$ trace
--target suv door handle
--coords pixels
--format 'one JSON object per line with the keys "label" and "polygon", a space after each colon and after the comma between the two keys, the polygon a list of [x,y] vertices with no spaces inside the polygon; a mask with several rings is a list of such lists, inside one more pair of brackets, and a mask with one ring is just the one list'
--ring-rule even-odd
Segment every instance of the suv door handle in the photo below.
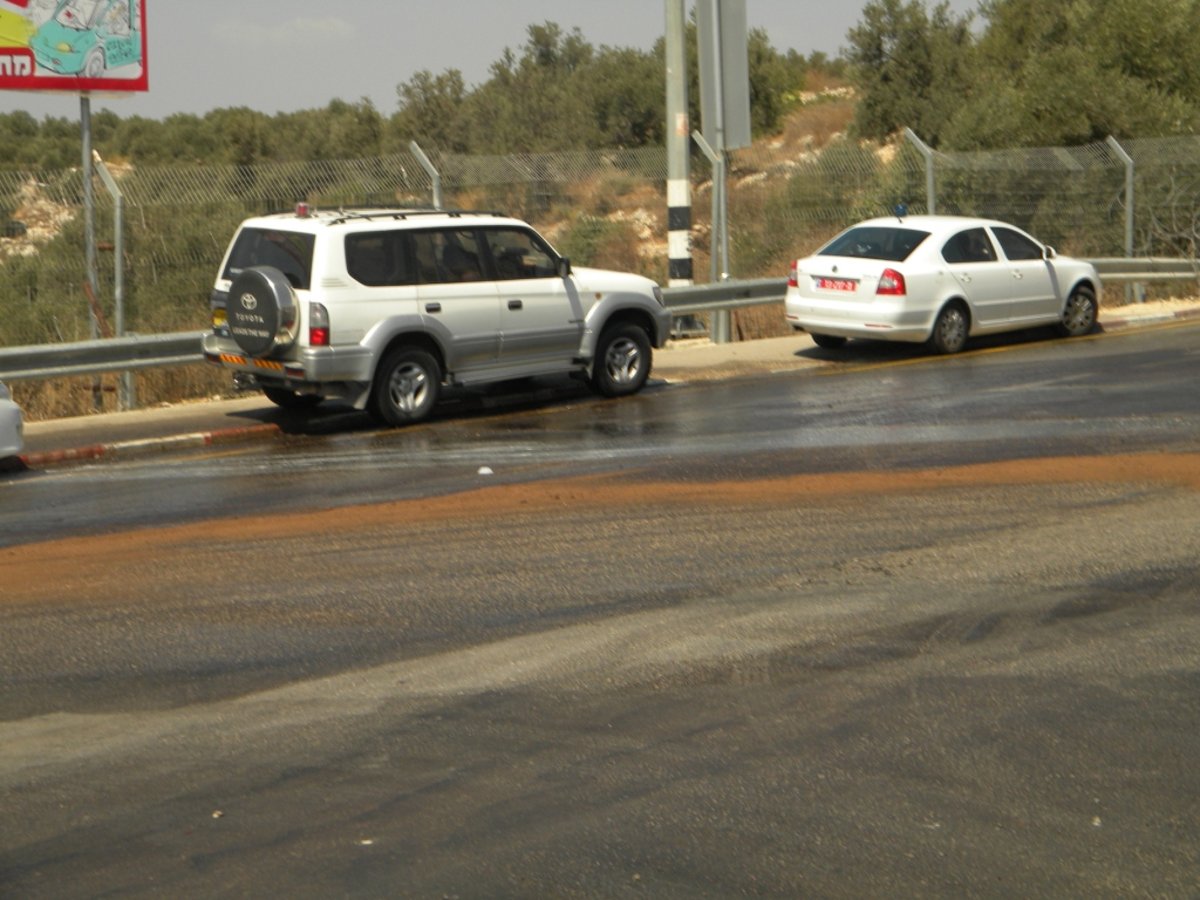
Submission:
{"label": "suv door handle", "polygon": [[507,304],[508,310],[519,310],[523,308],[523,301],[520,299],[510,299]]}
{"label": "suv door handle", "polygon": [[440,313],[442,310],[441,304],[436,302],[431,302],[426,304],[425,308],[426,312],[431,313]]}

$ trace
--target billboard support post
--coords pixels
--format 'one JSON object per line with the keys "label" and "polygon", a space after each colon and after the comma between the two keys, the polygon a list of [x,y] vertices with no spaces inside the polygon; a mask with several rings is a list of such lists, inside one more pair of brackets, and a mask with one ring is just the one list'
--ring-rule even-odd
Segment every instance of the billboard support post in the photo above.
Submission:
{"label": "billboard support post", "polygon": [[[99,303],[91,110],[91,91],[125,93],[149,91],[146,0],[68,0],[30,5],[29,0],[10,0],[20,11],[5,11],[17,25],[0,48],[0,90],[78,92],[80,107],[82,200],[84,220],[85,281],[82,286],[87,297],[91,338],[111,337]],[[120,193],[106,168],[101,173],[107,187],[114,192],[117,220],[115,299],[118,337],[124,335],[124,320]],[[92,385],[94,408],[102,408],[102,386],[97,376]],[[126,382],[119,402],[124,409],[131,394],[131,382]]]}
{"label": "billboard support post", "polygon": [[[80,114],[82,145],[82,185],[83,189],[85,253],[87,285],[90,289],[89,298],[98,298],[97,252],[95,233],[95,211],[93,175],[90,96],[85,92],[80,94]],[[98,411],[102,408],[102,391],[100,379],[94,376],[92,386],[94,409]],[[89,302],[90,333],[93,340],[100,336],[97,314]]]}

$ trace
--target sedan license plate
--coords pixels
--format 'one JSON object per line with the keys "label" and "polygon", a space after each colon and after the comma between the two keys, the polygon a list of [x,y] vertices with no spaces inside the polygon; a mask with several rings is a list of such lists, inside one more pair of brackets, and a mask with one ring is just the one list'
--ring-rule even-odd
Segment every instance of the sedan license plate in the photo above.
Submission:
{"label": "sedan license plate", "polygon": [[822,277],[819,277],[815,279],[817,289],[845,292],[853,292],[857,290],[858,282],[854,280]]}

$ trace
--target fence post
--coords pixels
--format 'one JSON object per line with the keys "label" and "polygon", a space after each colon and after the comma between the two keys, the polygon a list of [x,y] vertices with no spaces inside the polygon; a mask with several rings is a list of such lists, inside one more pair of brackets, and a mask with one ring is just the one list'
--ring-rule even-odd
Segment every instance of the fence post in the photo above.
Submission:
{"label": "fence post", "polygon": [[440,172],[436,168],[415,140],[409,143],[410,150],[424,169],[430,176],[432,180],[432,202],[435,209],[443,209],[442,185]]}
{"label": "fence post", "polygon": [[[1135,190],[1135,163],[1132,157],[1128,154],[1115,137],[1110,135],[1106,141],[1108,145],[1122,162],[1125,168],[1125,256],[1131,258],[1134,254]],[[1140,303],[1144,300],[1145,293],[1144,284],[1126,284],[1126,300],[1135,299]]]}
{"label": "fence post", "polygon": [[915,146],[925,159],[926,169],[926,205],[928,214],[932,215],[936,214],[936,193],[934,159],[934,151],[919,138],[911,128],[905,126],[904,133],[905,137]]}

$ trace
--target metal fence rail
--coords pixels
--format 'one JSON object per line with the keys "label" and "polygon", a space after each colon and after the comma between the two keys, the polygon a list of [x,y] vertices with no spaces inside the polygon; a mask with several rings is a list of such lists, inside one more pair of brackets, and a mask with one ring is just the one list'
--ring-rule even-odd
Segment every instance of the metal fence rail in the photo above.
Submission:
{"label": "metal fence rail", "polygon": [[[180,366],[203,362],[200,347],[202,331],[189,331],[157,335],[141,335],[101,340],[7,348],[0,348],[0,380],[11,381],[49,379],[72,376],[85,376],[147,368]],[[677,315],[724,311],[783,301],[787,286],[786,279],[727,280],[716,283],[664,289],[665,306]],[[1195,261],[1183,259],[1140,259],[1103,258],[1091,260],[1104,282],[1147,282],[1163,280],[1198,280]]]}
{"label": "metal fence rail", "polygon": [[168,367],[196,363],[202,360],[200,349],[202,332],[192,331],[169,334],[129,336],[118,338],[0,349],[0,381],[33,380],[90,375],[158,367]]}

